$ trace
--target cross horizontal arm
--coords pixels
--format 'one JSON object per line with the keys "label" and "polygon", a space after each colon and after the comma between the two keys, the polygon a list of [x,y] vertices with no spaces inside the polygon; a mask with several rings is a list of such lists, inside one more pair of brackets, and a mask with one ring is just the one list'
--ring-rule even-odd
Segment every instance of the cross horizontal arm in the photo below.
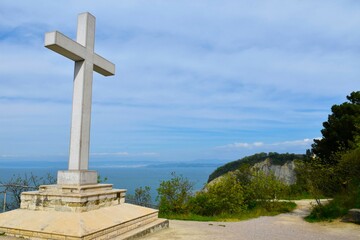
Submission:
{"label": "cross horizontal arm", "polygon": [[94,54],[94,60],[93,58],[94,63],[93,70],[105,76],[111,76],[115,74],[115,65],[109,61],[100,56],[96,54]]}
{"label": "cross horizontal arm", "polygon": [[[86,48],[80,44],[72,40],[59,32],[55,31],[56,32],[52,32],[46,33],[45,38],[45,47],[46,47],[74,61],[80,61],[85,59],[86,52]],[[105,76],[111,76],[115,74],[115,65],[97,54],[94,53],[93,58],[93,70]]]}
{"label": "cross horizontal arm", "polygon": [[79,61],[84,60],[86,52],[86,48],[80,44],[72,40],[59,32],[55,31],[56,32],[50,32],[45,34],[45,47],[46,47],[70,59],[75,61]]}

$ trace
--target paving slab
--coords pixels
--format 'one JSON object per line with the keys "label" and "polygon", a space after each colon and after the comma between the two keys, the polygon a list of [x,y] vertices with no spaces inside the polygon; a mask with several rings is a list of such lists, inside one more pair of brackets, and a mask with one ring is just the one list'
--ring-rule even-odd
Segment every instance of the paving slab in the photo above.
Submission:
{"label": "paving slab", "polygon": [[[74,239],[80,239],[85,237],[90,239],[105,235],[114,237],[135,229],[145,226],[154,222],[158,221],[158,211],[153,209],[138,206],[124,203],[116,206],[107,207],[87,212],[69,212],[47,211],[35,211],[24,209],[19,209],[0,214],[0,232],[3,231],[13,235],[19,235],[49,239],[63,239],[71,237]],[[165,223],[167,220],[159,220]],[[168,227],[164,225],[163,223],[163,227]]]}

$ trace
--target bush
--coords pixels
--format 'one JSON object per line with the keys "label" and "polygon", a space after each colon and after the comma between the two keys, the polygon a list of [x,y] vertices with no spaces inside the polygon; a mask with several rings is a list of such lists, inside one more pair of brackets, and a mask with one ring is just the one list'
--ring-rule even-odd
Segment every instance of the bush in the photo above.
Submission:
{"label": "bush", "polygon": [[255,205],[261,204],[262,205],[269,210],[271,210],[273,201],[277,201],[278,197],[284,193],[288,187],[282,182],[276,178],[274,174],[266,174],[262,171],[253,171],[253,177],[250,183],[246,188],[247,192],[248,192],[247,196],[249,197],[248,202],[252,202]]}
{"label": "bush", "polygon": [[[327,177],[330,178],[334,181],[333,185],[337,186],[336,191],[334,195],[334,199],[327,205],[323,205],[318,202],[318,205],[314,207],[310,215],[306,219],[309,221],[320,221],[329,220],[341,217],[347,214],[348,210],[352,208],[360,208],[360,147],[355,148],[357,149],[349,150],[343,154],[339,154],[339,158],[337,166],[332,167],[334,174]],[[324,178],[322,177],[321,172],[316,174],[319,182]]]}
{"label": "bush", "polygon": [[129,194],[126,196],[127,200],[128,201],[137,205],[148,207],[152,206],[152,201],[150,192],[151,188],[148,186],[143,187],[145,188],[140,187],[135,189],[135,194],[133,195]]}
{"label": "bush", "polygon": [[325,196],[328,197],[333,197],[339,190],[339,177],[336,173],[336,169],[335,166],[328,165],[324,165],[318,158],[313,158],[305,162],[301,162],[297,163],[297,177],[298,185],[301,181],[301,184],[306,186],[307,191],[318,201]]}
{"label": "bush", "polygon": [[[253,171],[249,168],[244,167],[235,173],[228,173],[209,184],[200,192],[193,196],[192,193],[192,184],[187,179],[172,173],[172,179],[161,182],[158,192],[159,194],[157,199],[161,202],[159,208],[161,217],[165,217],[171,219],[205,221],[217,221],[242,220],[262,216],[271,216],[285,212],[288,212],[294,209],[296,205],[290,202],[278,202],[272,198],[281,192],[286,185],[276,179],[274,175],[267,175],[263,173]],[[260,192],[265,190],[265,194]]]}
{"label": "bush", "polygon": [[188,202],[192,196],[193,192],[194,183],[190,182],[187,178],[185,178],[181,175],[177,176],[175,172],[171,173],[172,177],[170,180],[164,181],[161,182],[159,188],[157,189],[158,193],[157,199],[159,202],[159,210],[160,214],[179,213],[184,213],[188,212]]}
{"label": "bush", "polygon": [[213,216],[222,214],[226,213],[233,214],[240,212],[247,207],[244,203],[244,193],[243,188],[239,182],[234,174],[226,174],[215,182],[209,185],[205,191],[199,193],[192,199],[190,203],[191,207],[191,211],[196,214],[207,216]]}
{"label": "bush", "polygon": [[359,186],[360,184],[360,146],[355,149],[350,151],[348,151],[342,155],[338,165],[337,168],[341,183],[343,187],[347,188],[350,186]]}
{"label": "bush", "polygon": [[[305,219],[310,222],[325,221],[330,221],[333,219],[341,217],[347,214],[347,213],[349,209],[354,207],[354,203],[356,200],[355,198],[356,194],[354,194],[347,196],[339,195],[337,196],[331,201],[327,204],[318,204],[314,206],[309,216],[308,215]],[[359,193],[358,191],[357,195],[357,199],[359,197]]]}

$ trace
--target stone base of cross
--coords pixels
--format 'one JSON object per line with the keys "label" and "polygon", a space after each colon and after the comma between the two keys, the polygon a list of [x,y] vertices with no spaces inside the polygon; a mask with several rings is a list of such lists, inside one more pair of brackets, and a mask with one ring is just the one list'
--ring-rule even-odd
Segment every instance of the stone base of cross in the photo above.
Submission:
{"label": "stone base of cross", "polygon": [[57,174],[57,184],[60,185],[86,185],[97,184],[98,180],[98,175],[96,171],[82,170],[59,170]]}
{"label": "stone base of cross", "polygon": [[92,95],[93,70],[105,76],[110,76],[115,74],[115,65],[94,52],[95,32],[95,17],[88,13],[81,13],[78,18],[77,38],[75,42],[57,31],[46,33],[45,38],[45,47],[50,49],[74,61],[75,62],[74,73],[74,83],[71,127],[70,148],[68,171],[58,171],[58,184],[67,185],[74,185],[97,184],[97,173],[94,171],[88,171],[89,150],[90,140],[91,107]]}

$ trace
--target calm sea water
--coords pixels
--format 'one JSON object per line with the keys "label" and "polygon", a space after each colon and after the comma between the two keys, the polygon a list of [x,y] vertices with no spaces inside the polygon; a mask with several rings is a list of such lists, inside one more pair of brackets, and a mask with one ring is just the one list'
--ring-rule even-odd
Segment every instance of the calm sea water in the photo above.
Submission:
{"label": "calm sea water", "polygon": [[[195,184],[195,191],[201,189],[207,181],[209,174],[213,172],[216,167],[127,167],[122,168],[105,168],[91,169],[93,170],[97,170],[102,179],[106,177],[107,179],[106,183],[110,183],[114,185],[114,188],[127,189],[129,194],[134,194],[134,190],[139,187],[149,186],[151,189],[152,200],[155,201],[157,194],[156,188],[157,189],[161,181],[171,179],[171,173],[174,172],[178,175],[182,175]],[[28,174],[31,173],[38,176],[44,176],[49,173],[55,177],[58,169],[50,168],[0,168],[0,181],[5,182],[13,176]]]}

